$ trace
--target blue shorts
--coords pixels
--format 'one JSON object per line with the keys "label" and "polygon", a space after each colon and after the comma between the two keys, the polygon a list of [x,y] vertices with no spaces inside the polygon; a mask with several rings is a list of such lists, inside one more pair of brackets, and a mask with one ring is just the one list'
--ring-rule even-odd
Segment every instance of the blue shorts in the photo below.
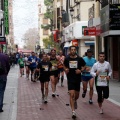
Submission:
{"label": "blue shorts", "polygon": [[62,68],[58,68],[58,72],[59,74],[65,70]]}
{"label": "blue shorts", "polygon": [[82,81],[88,81],[94,77],[91,76],[81,76]]}

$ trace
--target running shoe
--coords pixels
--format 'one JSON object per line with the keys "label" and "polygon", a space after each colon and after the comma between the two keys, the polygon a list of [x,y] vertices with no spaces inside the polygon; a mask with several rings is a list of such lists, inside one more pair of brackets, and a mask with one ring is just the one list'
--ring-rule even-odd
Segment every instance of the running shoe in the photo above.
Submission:
{"label": "running shoe", "polygon": [[101,108],[99,112],[101,114],[103,114],[103,109]]}
{"label": "running shoe", "polygon": [[44,103],[47,103],[48,101],[46,96],[44,99]]}
{"label": "running shoe", "polygon": [[55,93],[52,93],[52,97],[55,97]]}
{"label": "running shoe", "polygon": [[83,98],[85,98],[86,94],[86,92],[83,92],[82,95]]}
{"label": "running shoe", "polygon": [[76,114],[74,110],[72,113],[72,118],[75,119],[76,118]]}
{"label": "running shoe", "polygon": [[89,100],[89,104],[93,104],[93,101],[91,100]]}
{"label": "running shoe", "polygon": [[74,104],[74,108],[77,109],[77,101],[75,101]]}

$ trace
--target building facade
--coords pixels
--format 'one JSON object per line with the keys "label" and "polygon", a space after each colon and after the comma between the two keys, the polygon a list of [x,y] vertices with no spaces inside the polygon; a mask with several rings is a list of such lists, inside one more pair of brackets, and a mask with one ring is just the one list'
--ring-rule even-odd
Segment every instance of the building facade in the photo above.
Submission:
{"label": "building facade", "polygon": [[38,17],[39,15],[38,20],[38,28],[39,32],[40,44],[40,48],[43,49],[44,49],[44,46],[43,39],[49,37],[50,33],[50,30],[45,30],[41,27],[42,25],[45,26],[45,25],[50,23],[49,19],[46,19],[44,15],[46,13],[46,9],[47,9],[44,3],[44,0],[39,0],[38,9],[39,10]]}

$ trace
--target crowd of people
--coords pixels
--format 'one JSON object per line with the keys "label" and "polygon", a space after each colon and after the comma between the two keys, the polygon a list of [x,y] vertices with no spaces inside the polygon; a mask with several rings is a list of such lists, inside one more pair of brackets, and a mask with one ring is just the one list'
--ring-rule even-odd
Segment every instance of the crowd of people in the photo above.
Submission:
{"label": "crowd of people", "polygon": [[[77,54],[77,50],[75,46],[71,46],[69,49],[69,54],[70,55],[64,56],[62,51],[61,51],[57,54],[55,49],[52,49],[49,55],[44,53],[41,58],[39,55],[34,52],[33,52],[29,55],[25,55],[17,53],[15,59],[14,58],[14,63],[19,64],[20,72],[20,77],[22,77],[25,73],[26,71],[26,79],[31,81],[32,82],[40,81],[42,97],[42,101],[45,103],[48,103],[48,91],[49,81],[51,81],[52,94],[51,92],[52,97],[56,97],[57,93],[56,94],[57,84],[60,80],[61,86],[62,87],[64,87],[64,74],[66,74],[67,78],[67,82],[68,90],[70,98],[70,104],[72,111],[72,118],[76,118],[76,114],[75,109],[77,109],[77,101],[79,97],[80,91],[81,81],[83,86],[83,90],[82,97],[85,98],[87,91],[87,87],[89,82],[89,89],[90,87],[89,94],[89,104],[93,104],[93,103],[92,99],[94,90],[93,91],[94,82],[96,83],[95,84],[98,96],[98,105],[100,110],[100,114],[103,114],[103,110],[102,105],[103,101],[109,97],[109,81],[111,77],[112,73],[112,70],[110,65],[109,62],[105,61],[105,54],[104,52],[100,52],[98,57],[99,57],[98,61],[96,61],[94,57],[93,59],[93,54],[91,49],[87,49],[86,56],[82,57],[81,57]],[[0,90],[0,112],[2,112],[3,102],[3,98],[1,101],[1,87]],[[2,77],[0,74],[0,85],[1,83]],[[10,70],[7,70],[6,77],[9,71]],[[0,55],[0,60],[1,62],[1,57],[2,53]],[[3,96],[4,95],[4,91],[2,95]],[[7,61],[6,64],[8,64]]]}

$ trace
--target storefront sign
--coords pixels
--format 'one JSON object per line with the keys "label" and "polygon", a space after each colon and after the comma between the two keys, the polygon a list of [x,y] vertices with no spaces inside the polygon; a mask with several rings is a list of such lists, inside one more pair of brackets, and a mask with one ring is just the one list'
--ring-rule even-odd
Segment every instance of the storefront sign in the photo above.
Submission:
{"label": "storefront sign", "polygon": [[96,36],[96,27],[88,27],[84,29],[84,36]]}
{"label": "storefront sign", "polygon": [[98,25],[96,27],[96,36],[100,36],[101,32],[101,27],[102,26]]}
{"label": "storefront sign", "polygon": [[55,42],[59,42],[59,40],[60,36],[59,38],[60,33],[59,30],[54,30],[52,31],[54,39]]}
{"label": "storefront sign", "polygon": [[110,4],[108,5],[101,10],[100,12],[101,26],[101,32],[103,33],[107,32],[111,30],[120,30],[120,4]]}
{"label": "storefront sign", "polygon": [[112,4],[114,5],[110,4],[110,22],[109,29],[112,30],[120,30],[120,4]]}
{"label": "storefront sign", "polygon": [[6,37],[0,37],[0,44],[6,44]]}
{"label": "storefront sign", "polygon": [[4,19],[5,29],[5,34],[8,35],[9,33],[9,21],[8,8],[8,0],[4,0],[4,9],[5,7],[4,13],[4,17],[5,21]]}
{"label": "storefront sign", "polygon": [[78,45],[78,40],[74,39],[76,40],[72,40],[72,45],[77,47]]}

